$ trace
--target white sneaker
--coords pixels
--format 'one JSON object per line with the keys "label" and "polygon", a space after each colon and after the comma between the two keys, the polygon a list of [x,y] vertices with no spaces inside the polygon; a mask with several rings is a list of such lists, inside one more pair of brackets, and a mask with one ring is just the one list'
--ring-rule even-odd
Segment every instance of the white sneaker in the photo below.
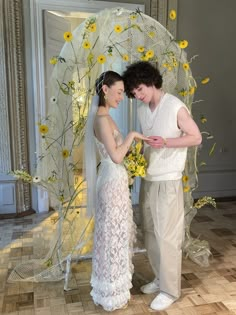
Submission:
{"label": "white sneaker", "polygon": [[177,299],[172,296],[169,295],[165,293],[161,293],[157,295],[157,296],[152,302],[150,306],[153,310],[155,310],[159,311],[163,310],[167,308],[173,303],[177,300]]}
{"label": "white sneaker", "polygon": [[159,281],[158,279],[154,279],[153,281],[145,285],[144,285],[140,288],[141,292],[145,294],[149,294],[156,293],[159,289]]}

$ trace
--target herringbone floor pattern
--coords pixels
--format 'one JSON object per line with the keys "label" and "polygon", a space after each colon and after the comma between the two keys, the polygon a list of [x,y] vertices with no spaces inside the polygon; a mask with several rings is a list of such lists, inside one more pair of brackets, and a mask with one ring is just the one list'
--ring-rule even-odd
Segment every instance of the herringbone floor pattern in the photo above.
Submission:
{"label": "herringbone floor pattern", "polygon": [[[135,271],[133,279],[132,298],[127,309],[112,312],[118,315],[168,314],[173,315],[225,315],[236,314],[236,202],[219,202],[216,209],[208,208],[200,209],[192,224],[192,234],[210,242],[212,255],[209,267],[203,268],[197,265],[188,259],[183,259],[182,280],[182,297],[168,309],[161,312],[152,311],[148,306],[155,295],[142,295],[138,287],[152,280],[153,275],[146,257],[144,253],[136,254],[134,258]],[[75,289],[65,292],[63,288],[63,281],[55,283],[7,283],[7,278],[11,269],[20,262],[33,257],[35,245],[43,234],[46,243],[51,236],[45,234],[45,226],[50,224],[53,220],[54,212],[46,214],[34,215],[22,218],[1,220],[0,225],[0,314],[19,315],[92,315],[107,314],[102,308],[94,305],[89,293],[91,289],[89,284],[91,268],[91,262],[86,260],[72,266],[72,281]]]}

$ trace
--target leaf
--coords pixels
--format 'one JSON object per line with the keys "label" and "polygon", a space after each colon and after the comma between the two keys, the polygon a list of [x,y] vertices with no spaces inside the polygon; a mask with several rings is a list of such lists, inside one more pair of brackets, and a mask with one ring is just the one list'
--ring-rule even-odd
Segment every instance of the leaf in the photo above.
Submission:
{"label": "leaf", "polygon": [[[66,95],[69,95],[69,88],[65,83],[59,84],[61,83],[57,80],[60,90]],[[62,87],[62,84],[66,85],[66,89]]]}

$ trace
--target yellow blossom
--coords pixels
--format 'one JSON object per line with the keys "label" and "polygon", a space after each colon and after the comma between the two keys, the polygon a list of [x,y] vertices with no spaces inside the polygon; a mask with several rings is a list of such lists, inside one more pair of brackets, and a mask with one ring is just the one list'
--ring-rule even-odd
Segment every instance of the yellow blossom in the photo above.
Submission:
{"label": "yellow blossom", "polygon": [[189,95],[193,95],[195,92],[195,87],[191,86],[193,87],[190,87],[189,91]]}
{"label": "yellow blossom", "polygon": [[106,61],[106,57],[104,55],[100,55],[97,57],[97,61],[101,64],[104,64]]}
{"label": "yellow blossom", "polygon": [[47,125],[42,125],[44,124],[41,125],[40,123],[39,128],[39,132],[44,135],[45,134],[47,134],[49,129]]}
{"label": "yellow blossom", "polygon": [[137,15],[135,14],[131,14],[130,17],[131,20],[135,20],[137,17]]}
{"label": "yellow blossom", "polygon": [[185,48],[188,46],[188,41],[186,40],[182,40],[178,42],[180,48],[184,49]]}
{"label": "yellow blossom", "polygon": [[74,82],[73,80],[68,82],[68,86],[73,89],[75,84],[75,80]]}
{"label": "yellow blossom", "polygon": [[207,118],[202,115],[201,117],[201,121],[203,124],[207,122]]}
{"label": "yellow blossom", "polygon": [[84,41],[82,47],[85,49],[89,49],[91,46],[90,42],[88,41]]}
{"label": "yellow blossom", "polygon": [[90,32],[95,32],[96,30],[96,23],[92,23],[89,27],[90,28],[88,28]]}
{"label": "yellow blossom", "polygon": [[166,68],[170,65],[167,63],[165,63],[161,65],[165,68]]}
{"label": "yellow blossom", "polygon": [[137,151],[137,153],[140,153],[142,146],[142,142],[141,141],[137,142],[137,143],[135,147]]}
{"label": "yellow blossom", "polygon": [[123,29],[121,25],[115,25],[114,30],[117,34],[118,33],[122,32]]}
{"label": "yellow blossom", "polygon": [[152,50],[148,50],[146,53],[146,57],[149,59],[153,57],[154,55],[154,51]]}
{"label": "yellow blossom", "polygon": [[186,90],[182,89],[178,94],[182,96],[186,96],[188,93]]}
{"label": "yellow blossom", "polygon": [[68,42],[70,42],[73,38],[73,36],[71,32],[65,32],[64,35],[64,40]]}
{"label": "yellow blossom", "polygon": [[211,206],[216,207],[216,203],[214,198],[207,196],[205,196],[201,198],[196,201],[193,206],[197,209],[199,209],[206,205],[206,204],[213,205]]}
{"label": "yellow blossom", "polygon": [[186,71],[190,70],[188,69],[190,68],[188,63],[184,63],[183,65],[183,69]]}
{"label": "yellow blossom", "polygon": [[139,58],[143,61],[148,61],[149,58],[145,55],[144,55]]}
{"label": "yellow blossom", "polygon": [[50,64],[54,65],[57,64],[58,60],[56,57],[53,57],[49,60]]}
{"label": "yellow blossom", "polygon": [[189,179],[190,178],[186,175],[185,174],[182,178],[182,180],[185,184]]}
{"label": "yellow blossom", "polygon": [[125,53],[122,57],[123,60],[127,62],[128,60],[129,62],[129,56],[126,54]]}
{"label": "yellow blossom", "polygon": [[207,77],[201,80],[202,85],[203,84],[207,84],[210,80],[210,79],[211,78]]}
{"label": "yellow blossom", "polygon": [[70,154],[68,149],[63,149],[62,151],[62,155],[64,159],[68,158]]}
{"label": "yellow blossom", "polygon": [[190,186],[184,186],[183,191],[185,192],[189,192],[190,190]]}
{"label": "yellow blossom", "polygon": [[155,36],[155,32],[152,31],[148,33],[148,35],[151,39],[152,38]]}
{"label": "yellow blossom", "polygon": [[175,20],[176,18],[176,11],[175,10],[171,10],[169,14],[169,18],[172,20]]}
{"label": "yellow blossom", "polygon": [[137,51],[141,53],[144,52],[145,48],[142,46],[138,46],[137,49]]}

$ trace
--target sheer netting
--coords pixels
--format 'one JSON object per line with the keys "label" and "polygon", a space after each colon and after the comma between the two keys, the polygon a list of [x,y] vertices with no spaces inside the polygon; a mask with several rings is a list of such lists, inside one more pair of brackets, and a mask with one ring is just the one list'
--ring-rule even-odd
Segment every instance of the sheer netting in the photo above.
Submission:
{"label": "sheer netting", "polygon": [[[110,311],[121,308],[130,298],[130,292],[133,269],[132,261],[133,245],[135,238],[135,226],[133,222],[133,215],[128,184],[128,178],[127,173],[123,165],[112,162],[103,144],[96,139],[96,143],[98,148],[101,159],[101,163],[99,167],[97,186],[97,200],[96,204],[94,242],[93,259],[93,268],[91,281],[92,289],[91,294],[95,303],[102,305],[105,310]],[[114,137],[118,146],[122,143],[122,138],[119,132],[115,131]]]}
{"label": "sheer netting", "polygon": [[[94,93],[95,80],[103,71],[110,70],[125,69],[128,64],[140,60],[147,60],[158,66],[163,77],[163,90],[177,96],[186,104],[191,112],[194,94],[197,85],[189,66],[192,60],[188,60],[185,50],[186,42],[175,39],[159,22],[137,10],[132,11],[121,8],[114,8],[104,10],[88,18],[74,30],[72,34],[64,34],[65,43],[59,56],[52,56],[54,66],[48,90],[47,109],[45,115],[38,114],[39,128],[37,155],[37,166],[34,176],[36,184],[46,188],[50,197],[50,205],[54,207],[58,215],[58,221],[53,227],[55,232],[48,249],[35,250],[33,258],[16,266],[10,275],[9,281],[54,281],[65,279],[65,289],[68,289],[68,281],[71,261],[91,256],[92,252],[93,220],[85,217],[86,205],[81,197],[85,189],[84,178],[80,179],[84,136],[85,124],[87,120],[87,115]],[[132,236],[128,236],[122,224],[126,220],[131,223],[131,210],[128,193],[126,189],[126,175],[124,169],[121,165],[115,165],[108,159],[103,156],[100,172],[105,173],[99,177],[98,186],[103,197],[99,201],[99,209],[106,208],[105,214],[97,213],[100,228],[96,233],[95,254],[105,258],[107,249],[102,246],[97,247],[103,236],[121,247],[129,246]],[[192,192],[197,186],[196,148],[189,149],[185,172],[189,179],[190,190],[185,195],[186,226],[189,233],[190,220],[195,214],[195,209],[193,205]],[[200,241],[196,244],[190,234],[186,232],[186,237],[184,249],[185,254],[200,265],[208,264],[209,245]],[[101,293],[96,283],[102,281],[101,277],[103,269],[99,269],[95,259],[95,272],[93,276],[93,297],[99,303],[107,297],[106,293]],[[125,288],[123,292],[126,298],[121,294],[119,305],[127,299],[129,294],[127,290],[130,286],[131,270],[129,275],[123,275],[121,269],[117,269],[110,277],[120,276],[121,281],[119,287]],[[111,235],[101,235],[107,231],[102,228],[104,214],[112,226],[110,230]],[[129,258],[121,256],[121,263],[117,262],[116,267],[130,263]],[[123,199],[115,201],[116,208],[105,200],[115,200],[120,193]],[[114,304],[106,307],[116,308],[116,303],[114,298]],[[124,202],[128,208],[125,213],[123,206]],[[121,235],[115,235],[117,229]],[[119,221],[120,229],[116,228]],[[126,238],[126,245],[122,242]],[[117,256],[113,252],[111,257]],[[105,281],[109,278],[107,273]],[[107,215],[112,213],[112,218]],[[103,184],[102,180],[108,181]]]}

